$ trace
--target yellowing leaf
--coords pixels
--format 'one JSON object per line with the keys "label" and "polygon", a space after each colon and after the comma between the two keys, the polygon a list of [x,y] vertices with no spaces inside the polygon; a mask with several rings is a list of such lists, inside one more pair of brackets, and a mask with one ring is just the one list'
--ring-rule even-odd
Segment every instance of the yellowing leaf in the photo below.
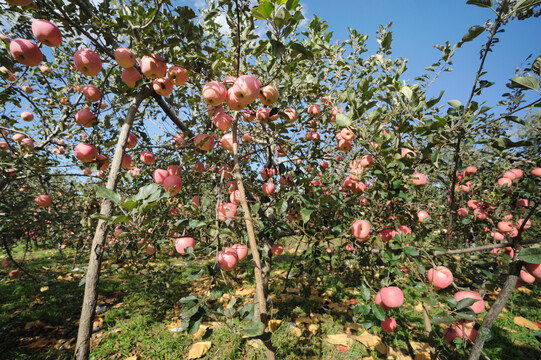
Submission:
{"label": "yellowing leaf", "polygon": [[40,288],[40,292],[44,292],[49,290],[49,286],[44,286]]}
{"label": "yellowing leaf", "polygon": [[239,296],[253,296],[255,291],[254,288],[241,288],[236,290],[236,295]]}
{"label": "yellowing leaf", "polygon": [[297,325],[298,326],[303,323],[310,324],[312,323],[312,320],[310,318],[306,317],[300,317],[294,320]]}
{"label": "yellowing leaf", "polygon": [[366,331],[359,335],[350,335],[351,338],[356,340],[360,342],[369,350],[375,350],[382,354],[386,354],[388,350],[387,351],[387,346],[383,344],[380,337],[375,335],[370,334]]}
{"label": "yellowing leaf", "polygon": [[294,326],[290,326],[290,331],[295,335],[298,337],[300,337],[302,334],[302,330],[299,328]]}
{"label": "yellowing leaf", "polygon": [[257,340],[251,340],[247,342],[248,345],[256,349],[261,347],[262,345],[263,347],[263,342],[259,339],[255,339]]}
{"label": "yellowing leaf", "polygon": [[429,360],[431,359],[430,352],[430,347],[428,343],[424,343],[420,342],[410,341],[410,344],[413,350],[415,356],[414,360]]}
{"label": "yellowing leaf", "polygon": [[209,327],[209,326],[204,325],[200,325],[200,326],[197,332],[191,336],[195,339],[204,335]]}
{"label": "yellowing leaf", "polygon": [[387,359],[398,360],[412,360],[412,359],[409,355],[405,355],[400,352],[400,350],[396,350],[396,351],[392,348],[388,347]]}
{"label": "yellowing leaf", "polygon": [[333,345],[351,346],[354,342],[354,340],[350,338],[347,334],[335,334],[333,335],[327,335],[327,339],[326,337],[327,342]]}
{"label": "yellowing leaf", "polygon": [[520,317],[514,317],[514,323],[519,326],[533,330],[539,330],[539,328],[536,324],[529,320],[523,317],[518,316]]}
{"label": "yellowing leaf", "polygon": [[127,358],[123,359],[126,360],[139,360],[139,358],[136,354],[135,356],[131,356]]}
{"label": "yellowing leaf", "polygon": [[268,324],[270,331],[273,333],[277,330],[281,323],[281,320],[270,320]]}
{"label": "yellowing leaf", "polygon": [[310,324],[309,326],[308,324],[308,331],[313,335],[315,335],[317,332],[319,328],[319,325],[314,324]]}
{"label": "yellowing leaf", "polygon": [[206,354],[206,353],[210,348],[212,344],[210,341],[206,341],[208,342],[200,342],[193,344],[189,351],[187,359],[196,359],[200,358]]}

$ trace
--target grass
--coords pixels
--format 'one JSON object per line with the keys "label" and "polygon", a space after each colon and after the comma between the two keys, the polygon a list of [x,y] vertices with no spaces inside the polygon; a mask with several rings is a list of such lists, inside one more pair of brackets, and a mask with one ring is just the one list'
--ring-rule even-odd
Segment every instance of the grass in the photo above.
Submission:
{"label": "grass", "polygon": [[[243,308],[250,302],[253,277],[248,262],[244,262],[235,273],[228,277],[228,288],[218,272],[212,292],[208,291],[213,277],[206,273],[194,281],[190,276],[213,261],[199,260],[186,263],[183,259],[173,257],[154,260],[147,259],[139,263],[113,264],[106,261],[100,283],[99,307],[104,311],[96,317],[91,359],[125,359],[133,355],[141,359],[183,359],[195,342],[210,341],[213,345],[201,359],[261,359],[265,356],[261,341],[244,336],[243,328],[247,321],[227,313]],[[360,269],[345,269],[339,261],[332,262],[333,272],[327,272],[308,267],[294,266],[291,273],[295,277],[286,283],[285,276],[294,257],[287,252],[274,258],[269,307],[270,318],[281,321],[272,336],[277,359],[359,359],[364,357],[387,358],[375,350],[371,350],[355,340],[346,347],[331,345],[326,336],[333,334],[361,335],[365,331],[358,323],[374,322],[367,332],[381,338],[382,343],[397,351],[412,354],[411,341],[426,342],[421,314],[416,307],[421,299],[419,292],[410,287],[406,291],[406,304],[392,313],[400,325],[393,334],[385,334],[372,316],[354,318],[353,307],[363,303],[359,290]],[[82,274],[71,271],[72,253],[59,254],[54,250],[39,250],[31,252],[24,266],[39,280],[35,283],[29,279],[8,280],[6,269],[0,269],[0,351],[0,359],[68,359],[72,356],[84,286],[79,286]],[[539,342],[531,330],[514,324],[513,319],[518,315],[537,322],[541,317],[539,288],[534,285],[527,290],[513,292],[511,300],[493,328],[484,350],[490,359],[532,359],[540,357]],[[206,297],[212,309],[223,308],[223,314],[207,311],[202,319],[205,328],[194,336],[184,331],[170,331],[182,325],[183,305],[178,300],[194,294]],[[442,342],[443,327],[434,327],[441,359],[461,359],[469,350],[456,350]],[[238,301],[227,310],[230,293]]]}

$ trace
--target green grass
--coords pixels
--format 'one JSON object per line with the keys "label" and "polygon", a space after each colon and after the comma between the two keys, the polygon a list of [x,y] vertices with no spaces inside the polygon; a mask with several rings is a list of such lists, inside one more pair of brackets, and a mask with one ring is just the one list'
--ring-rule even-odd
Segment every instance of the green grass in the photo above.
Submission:
{"label": "green grass", "polygon": [[[97,334],[102,340],[91,351],[91,359],[124,359],[135,354],[141,359],[184,359],[193,343],[200,341],[212,341],[212,346],[202,359],[261,359],[265,356],[262,344],[243,336],[242,328],[246,325],[239,318],[207,312],[202,321],[222,321],[224,325],[211,329],[195,339],[187,333],[169,331],[173,324],[179,325],[182,305],[177,301],[194,293],[203,296],[212,277],[207,274],[195,280],[189,279],[192,274],[210,264],[213,260],[185,262],[178,258],[165,258],[131,265],[106,265],[100,281],[100,305],[107,305],[107,310],[99,317],[103,323]],[[286,286],[296,288],[294,292],[286,291],[284,277],[292,261],[297,261],[293,255],[285,253],[273,259],[274,272],[271,283],[272,300],[269,304],[270,318],[281,320],[281,324],[271,338],[278,359],[356,359],[368,356],[386,358],[356,341],[345,351],[326,341],[326,335],[345,333],[345,323],[353,322],[353,307],[363,302],[358,289],[363,273],[358,269],[344,269],[339,261],[333,261],[334,273],[315,268],[294,266],[291,272],[295,277]],[[77,332],[77,323],[82,302],[83,286],[79,286],[80,276],[71,272],[72,253],[59,254],[53,250],[39,250],[29,254],[25,267],[38,279],[37,283],[23,277],[14,281],[0,281],[0,355],[0,359],[70,359],[74,348],[59,350],[59,344],[72,345]],[[487,356],[492,359],[539,359],[539,341],[533,336],[533,331],[513,324],[513,318],[518,315],[537,322],[541,317],[539,302],[541,291],[535,286],[528,286],[532,293],[514,292],[507,308],[492,330],[492,338],[484,345]],[[411,287],[406,292],[406,304],[392,313],[399,323],[398,329],[392,334],[385,334],[371,315],[356,322],[374,321],[369,333],[380,336],[384,344],[408,353],[410,340],[426,342],[421,313],[414,309],[421,299],[421,294]],[[234,277],[229,277],[229,289],[225,284],[219,272],[215,274],[215,286],[207,301],[214,310],[221,295],[240,287],[249,288],[253,282],[253,275],[248,262],[243,262]],[[455,350],[442,341],[443,327],[434,327],[440,359],[461,359],[470,351]],[[294,324],[299,317],[314,317],[315,330],[311,334],[307,324]],[[38,344],[37,341],[47,341],[46,346],[33,348],[24,345]],[[0,279],[7,280],[7,270],[0,269]],[[239,298],[234,308],[240,308],[247,299]],[[296,326],[303,331],[301,337],[294,333]],[[320,295],[330,290],[333,294],[324,298]],[[311,296],[313,291],[317,291],[319,296]],[[22,249],[15,249],[18,257]],[[351,332],[358,335],[365,330]],[[452,290],[445,290],[450,296]]]}

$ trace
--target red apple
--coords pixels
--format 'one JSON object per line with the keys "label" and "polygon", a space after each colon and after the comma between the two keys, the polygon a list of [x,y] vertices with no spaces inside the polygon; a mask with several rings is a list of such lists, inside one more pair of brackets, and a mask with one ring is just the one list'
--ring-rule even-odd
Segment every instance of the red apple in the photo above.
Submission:
{"label": "red apple", "polygon": [[153,179],[155,183],[159,185],[164,183],[164,181],[169,175],[167,171],[168,170],[160,169],[155,169],[153,173]]}
{"label": "red apple", "polygon": [[35,202],[41,207],[45,208],[50,206],[52,203],[52,198],[50,195],[42,194],[44,195],[40,195],[35,198]]}
{"label": "red apple", "polygon": [[43,55],[41,51],[38,46],[29,40],[17,38],[10,42],[10,51],[13,58],[20,63],[24,65],[31,66],[36,66],[40,64],[43,59]]}
{"label": "red apple", "polygon": [[194,141],[194,145],[199,149],[203,151],[207,151],[211,150],[214,146],[214,138],[209,135],[205,134],[199,134],[195,136]]}
{"label": "red apple", "polygon": [[149,165],[153,164],[155,160],[155,155],[149,151],[143,151],[140,156],[140,159],[144,164]]}
{"label": "red apple", "polygon": [[321,114],[321,109],[319,105],[313,104],[309,106],[307,111],[310,117],[319,117]]}
{"label": "red apple", "polygon": [[295,109],[291,108],[288,108],[284,110],[286,117],[284,120],[289,123],[291,123],[295,122],[297,118],[297,114]]}
{"label": "red apple", "polygon": [[260,91],[259,97],[262,103],[267,106],[271,105],[277,101],[279,96],[279,92],[278,91],[275,87],[271,85],[268,85],[261,88]]}
{"label": "red apple", "polygon": [[528,272],[536,278],[536,279],[541,280],[541,264],[524,263],[525,266]]}
{"label": "red apple", "polygon": [[213,124],[219,129],[223,131],[226,131],[230,129],[233,121],[231,117],[224,112],[219,112],[214,115],[213,120]]}
{"label": "red apple", "polygon": [[115,50],[114,55],[114,57],[117,62],[119,66],[125,69],[131,68],[135,65],[136,59],[133,53],[128,48],[124,47],[119,47]]}
{"label": "red apple", "polygon": [[76,113],[75,117],[76,123],[84,127],[91,127],[94,122],[96,121],[96,117],[90,110],[86,109],[81,109]]}
{"label": "red apple", "polygon": [[141,60],[141,72],[147,77],[153,79],[166,77],[167,65],[160,56],[154,54],[151,56],[143,56]]}
{"label": "red apple", "polygon": [[390,307],[386,306],[383,302],[381,298],[381,290],[376,294],[375,299],[375,303],[380,306],[381,306],[384,311],[386,311],[390,310]]}
{"label": "red apple", "polygon": [[182,254],[186,254],[186,249],[190,247],[193,249],[195,246],[195,241],[193,238],[189,237],[184,237],[180,238],[175,239],[175,248],[178,253]]}
{"label": "red apple", "polygon": [[386,317],[381,323],[382,330],[386,332],[392,332],[396,329],[397,325],[397,323],[395,319],[391,317]]}
{"label": "red apple", "polygon": [[412,182],[416,185],[419,186],[425,186],[427,182],[427,178],[425,174],[419,173],[415,173],[417,174],[413,174],[410,180]]}
{"label": "red apple", "polygon": [[83,89],[83,93],[87,101],[94,102],[99,101],[102,97],[103,96],[99,88],[94,85],[88,84],[90,85],[85,85]]}
{"label": "red apple", "polygon": [[233,151],[233,146],[234,142],[233,139],[233,135],[232,133],[228,133],[228,134],[223,135],[220,141],[220,145],[225,149],[229,151]]}
{"label": "red apple", "polygon": [[233,89],[232,92],[238,101],[244,106],[249,104],[256,100],[259,94],[261,87],[261,83],[258,78],[252,75],[242,75],[236,79],[234,85],[229,89]]}
{"label": "red apple", "polygon": [[271,195],[275,193],[275,187],[274,183],[270,182],[267,182],[263,184],[262,189],[263,194],[267,195]]}
{"label": "red apple", "polygon": [[365,220],[358,220],[353,223],[353,224],[351,228],[353,236],[357,239],[356,240],[361,242],[365,241],[369,238],[370,232],[370,224]]}
{"label": "red apple", "polygon": [[20,116],[24,121],[28,121],[29,122],[33,120],[34,119],[34,115],[30,112],[26,111],[23,111]]}
{"label": "red apple", "polygon": [[59,45],[62,40],[62,36],[60,31],[56,25],[49,21],[41,19],[37,19],[32,22],[32,32],[38,41],[46,45],[51,47],[55,47]]}
{"label": "red apple", "polygon": [[218,253],[217,259],[218,263],[222,270],[227,271],[233,270],[236,266],[238,262],[238,255],[236,249],[226,248],[224,249]]}
{"label": "red apple", "polygon": [[132,165],[132,159],[130,154],[126,153],[123,156],[122,160],[121,167],[125,169],[130,169]]}
{"label": "red apple", "polygon": [[100,154],[96,156],[96,160],[98,167],[98,169],[103,171],[107,169],[110,163],[110,162],[106,155]]}
{"label": "red apple", "polygon": [[227,90],[223,83],[216,81],[211,81],[204,86],[202,93],[204,99],[207,104],[214,106],[220,105],[226,98],[227,94]]}
{"label": "red apple", "polygon": [[170,95],[172,93],[173,89],[173,84],[168,78],[164,77],[160,78],[158,78],[153,81],[153,88],[156,93],[162,96],[166,97]]}
{"label": "red apple", "polygon": [[418,222],[421,223],[425,221],[429,216],[428,212],[424,211],[426,210],[422,210],[417,212]]}
{"label": "red apple", "polygon": [[98,75],[101,71],[102,67],[102,62],[98,55],[94,51],[90,49],[85,48],[77,51],[74,55],[74,62],[75,68],[85,75],[90,76],[94,76]]}
{"label": "red apple", "polygon": [[237,252],[238,258],[239,261],[243,260],[247,257],[248,253],[248,248],[246,245],[242,244],[236,244],[231,247]]}
{"label": "red apple", "polygon": [[130,149],[134,148],[137,144],[137,139],[136,135],[130,132],[128,136],[127,141],[126,148]]}
{"label": "red apple", "polygon": [[271,247],[271,253],[274,255],[278,255],[282,254],[284,249],[283,245],[279,244],[273,244]]}
{"label": "red apple", "polygon": [[401,289],[395,286],[385,287],[380,290],[381,294],[381,300],[384,305],[389,308],[393,308],[400,307],[404,302],[404,297],[403,293]]}
{"label": "red apple", "polygon": [[180,86],[187,82],[188,77],[188,73],[186,69],[180,66],[172,66],[168,71],[168,77],[172,84],[175,85]]}
{"label": "red apple", "polygon": [[95,147],[89,144],[85,143],[80,143],[76,146],[75,151],[75,156],[80,160],[83,162],[91,162],[96,157],[97,153],[97,151]]}
{"label": "red apple", "polygon": [[438,266],[435,268],[433,268],[428,271],[428,279],[430,284],[437,290],[443,289],[449,286],[453,282],[454,278],[452,273],[447,267],[443,266]]}
{"label": "red apple", "polygon": [[226,221],[226,220],[235,218],[237,215],[237,205],[233,203],[220,203],[218,207],[218,220],[221,221]]}
{"label": "red apple", "polygon": [[142,79],[142,77],[138,70],[134,67],[130,68],[128,68],[123,70],[121,76],[123,82],[130,88],[134,88],[136,84],[136,82]]}
{"label": "red apple", "polygon": [[530,172],[533,177],[541,177],[541,168],[535,168],[530,171],[532,172]]}
{"label": "red apple", "polygon": [[154,255],[156,253],[156,249],[155,246],[151,245],[148,245],[146,249],[146,253],[149,255]]}
{"label": "red apple", "polygon": [[526,271],[521,269],[520,272],[520,279],[524,282],[529,283],[527,284],[532,284],[534,283],[536,279],[533,275]]}
{"label": "red apple", "polygon": [[482,298],[477,292],[473,291],[458,291],[454,296],[454,298],[457,302],[466,298],[470,298],[478,300],[469,307],[471,308],[474,313],[478,314],[482,313],[485,309],[485,304]]}

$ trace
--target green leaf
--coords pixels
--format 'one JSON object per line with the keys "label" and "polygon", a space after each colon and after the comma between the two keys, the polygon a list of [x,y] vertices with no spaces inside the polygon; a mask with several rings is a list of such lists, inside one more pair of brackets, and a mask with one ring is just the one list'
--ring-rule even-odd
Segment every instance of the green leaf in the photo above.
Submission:
{"label": "green leaf", "polygon": [[461,103],[459,100],[449,100],[448,103],[449,105],[458,110],[459,110],[462,104]]}
{"label": "green leaf", "polygon": [[263,334],[265,329],[265,326],[261,321],[253,320],[244,327],[243,330],[248,336],[253,337],[259,336]]}
{"label": "green leaf", "polygon": [[274,18],[275,22],[278,27],[278,28],[282,28],[285,23],[291,16],[285,7],[280,7],[276,13]]}
{"label": "green leaf", "polygon": [[346,115],[345,114],[337,113],[336,118],[336,123],[340,128],[344,128],[350,126],[352,123],[352,119]]}
{"label": "green leaf", "polygon": [[381,306],[374,304],[372,306],[372,311],[376,318],[381,321],[385,320],[385,313]]}
{"label": "green leaf", "polygon": [[540,76],[541,76],[541,55],[539,55],[534,61],[532,64],[531,70],[536,74]]}
{"label": "green leaf", "polygon": [[528,263],[535,264],[541,264],[541,248],[525,248],[527,249],[522,249],[518,255],[519,259]]}
{"label": "green leaf", "polygon": [[135,201],[130,199],[128,199],[125,201],[120,203],[120,206],[124,209],[128,210],[132,210],[137,206],[138,202]]}
{"label": "green leaf", "polygon": [[192,296],[194,295],[186,297],[185,297],[178,300],[178,303],[187,303],[191,301],[196,301],[198,299],[197,296]]}
{"label": "green leaf", "polygon": [[522,77],[517,75],[510,79],[512,83],[517,85],[517,87],[525,88],[529,89],[536,90],[539,88],[539,83],[537,79],[533,77],[529,76],[524,76]]}
{"label": "green leaf", "polygon": [[365,316],[369,314],[370,310],[371,309],[369,305],[356,305],[353,309],[353,314],[355,315],[359,315]]}
{"label": "green leaf", "polygon": [[370,300],[370,290],[363,282],[360,289],[362,298],[366,301]]}
{"label": "green leaf", "polygon": [[493,0],[467,0],[466,3],[468,4],[475,5],[480,7],[484,7],[491,8],[493,5]]}
{"label": "green leaf", "polygon": [[454,318],[448,314],[444,312],[440,312],[433,317],[433,321],[436,325],[441,324],[445,324],[449,325],[453,323],[454,322]]}
{"label": "green leaf", "polygon": [[115,217],[114,217],[112,221],[112,224],[122,223],[123,222],[127,222],[133,219],[130,216],[126,215],[120,215]]}
{"label": "green leaf", "polygon": [[410,87],[408,86],[403,86],[400,90],[401,93],[410,101],[413,94],[413,93]]}
{"label": "green leaf", "polygon": [[404,248],[404,253],[410,256],[414,256],[415,257],[419,256],[419,250],[417,248],[410,246],[408,246]]}
{"label": "green leaf", "polygon": [[303,222],[307,223],[310,219],[311,215],[314,211],[314,209],[303,208],[301,211],[301,215]]}
{"label": "green leaf", "polygon": [[287,10],[291,11],[295,9],[296,9],[297,5],[298,4],[300,0],[288,0],[286,4],[286,6]]}
{"label": "green leaf", "polygon": [[269,18],[274,8],[271,2],[269,1],[264,1],[260,2],[258,7],[252,9],[252,15],[257,19],[261,20],[265,20]]}
{"label": "green leaf", "polygon": [[313,53],[311,52],[307,49],[303,45],[299,43],[294,42],[289,44],[290,49],[295,52],[302,54],[305,58],[309,59],[313,59]]}
{"label": "green leaf", "polygon": [[456,308],[457,310],[461,310],[462,309],[467,308],[472,305],[478,301],[481,301],[478,299],[468,298],[464,298],[457,303]]}
{"label": "green leaf", "polygon": [[462,43],[471,41],[473,40],[485,31],[485,28],[482,26],[475,25],[471,27],[470,27],[467,34],[464,35],[461,40]]}
{"label": "green leaf", "polygon": [[92,214],[90,217],[93,219],[98,219],[103,220],[108,222],[112,221],[112,217],[100,214]]}
{"label": "green leaf", "polygon": [[96,195],[100,197],[108,199],[117,204],[120,202],[121,196],[113,191],[102,186],[98,186],[96,190]]}
{"label": "green leaf", "polygon": [[539,0],[519,0],[513,9],[513,12],[521,11],[526,10],[535,6],[537,6],[541,4],[541,1]]}

